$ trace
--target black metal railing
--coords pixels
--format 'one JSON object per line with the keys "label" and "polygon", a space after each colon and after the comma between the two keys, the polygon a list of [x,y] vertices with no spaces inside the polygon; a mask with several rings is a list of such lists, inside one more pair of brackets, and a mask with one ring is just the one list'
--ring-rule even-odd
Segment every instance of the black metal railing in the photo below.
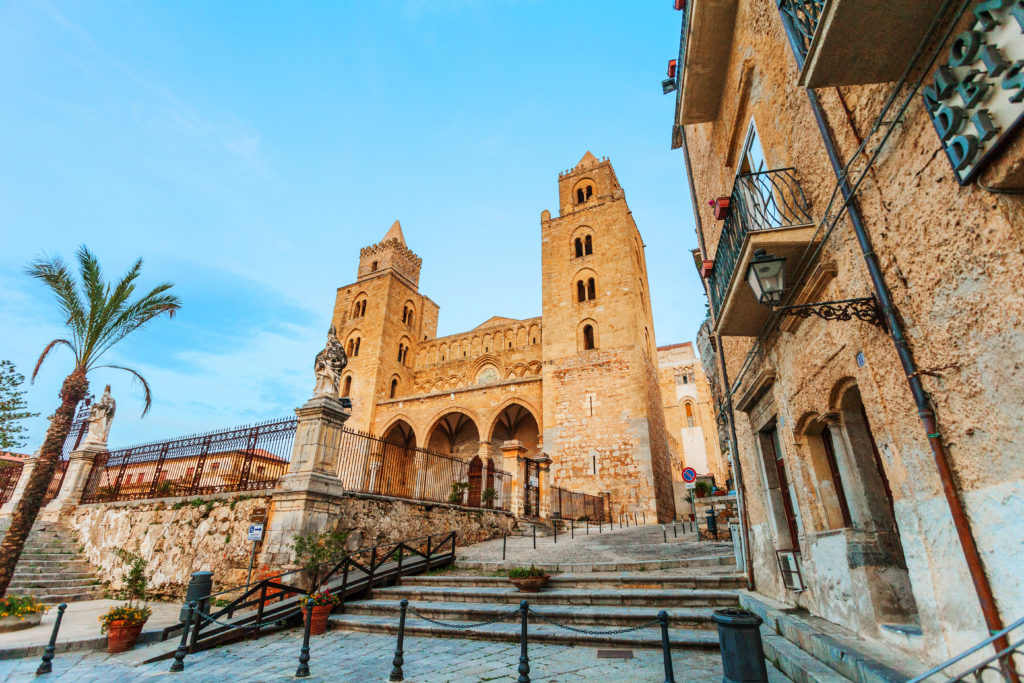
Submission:
{"label": "black metal railing", "polygon": [[293,417],[225,430],[216,431],[110,451],[105,457],[98,457],[91,468],[82,499],[83,503],[104,502],[198,495],[235,491],[261,490],[274,487],[289,465],[297,422]]}
{"label": "black metal railing", "polygon": [[581,521],[607,521],[607,511],[604,498],[601,496],[569,491],[562,488],[552,486],[550,490],[550,513],[552,518],[559,519]]}
{"label": "black metal railing", "polygon": [[19,479],[24,466],[23,463],[5,461],[0,463],[0,505],[7,503],[11,498]]}
{"label": "black metal railing", "polygon": [[[198,611],[192,623],[177,624],[163,629],[161,641],[181,635],[184,629],[189,628],[187,652],[194,652],[245,637],[259,638],[263,631],[297,624],[301,618],[300,597],[306,595],[312,587],[305,580],[311,570],[298,569],[269,576],[250,584],[230,588],[198,598]],[[318,578],[312,589],[328,590],[340,601],[334,609],[344,609],[345,602],[351,597],[361,595],[379,585],[390,585],[403,576],[414,575],[451,564],[455,560],[456,532],[448,532],[367,547],[345,553],[343,547],[336,550],[341,559],[323,563],[316,568]],[[240,592],[239,596],[215,610],[208,607],[213,598]],[[169,658],[173,653],[166,653],[156,659]]]}
{"label": "black metal railing", "polygon": [[812,221],[809,203],[802,190],[793,168],[784,168],[753,173],[741,174],[736,177],[730,200],[729,213],[725,220],[715,253],[713,270],[709,285],[714,310],[720,312],[747,233],[810,225]]}
{"label": "black metal railing", "polygon": [[65,439],[57,466],[47,488],[43,501],[44,505],[56,498],[61,489],[68,466],[71,454],[81,443],[87,432],[90,409],[94,396],[90,394],[79,403],[70,431]]}
{"label": "black metal railing", "polygon": [[779,9],[783,20],[789,27],[792,33],[797,40],[793,47],[798,51],[797,60],[801,68],[806,58],[821,16],[826,0],[779,0]]}
{"label": "black metal railing", "polygon": [[[1024,617],[946,662],[913,679],[908,683],[936,683],[940,681],[948,683],[1018,683],[1024,679]],[[1008,645],[980,661],[976,660],[997,641],[1002,639]]]}
{"label": "black metal railing", "polygon": [[344,429],[339,448],[339,466],[338,475],[347,491],[480,508],[508,510],[510,497],[511,475],[495,466],[492,460],[483,461],[477,456],[468,460],[405,444],[391,442],[369,433]]}

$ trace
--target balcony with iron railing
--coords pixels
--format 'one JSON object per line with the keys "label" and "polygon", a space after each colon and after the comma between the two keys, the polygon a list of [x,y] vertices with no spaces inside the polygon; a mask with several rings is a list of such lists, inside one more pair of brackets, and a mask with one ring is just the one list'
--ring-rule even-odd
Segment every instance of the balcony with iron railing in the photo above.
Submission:
{"label": "balcony with iron railing", "polygon": [[755,250],[762,249],[786,259],[787,276],[793,281],[797,266],[816,233],[808,201],[798,181],[795,168],[782,168],[737,175],[730,197],[729,212],[724,221],[715,253],[712,271],[708,282],[711,302],[716,315],[716,333],[725,336],[753,336],[758,334],[770,312],[769,308],[760,304],[749,287],[745,284],[747,267]]}
{"label": "balcony with iron railing", "polygon": [[902,73],[942,5],[944,0],[905,0],[901,2],[887,2],[872,0],[777,0],[779,11],[800,71],[799,85],[813,88],[886,82],[896,80]]}

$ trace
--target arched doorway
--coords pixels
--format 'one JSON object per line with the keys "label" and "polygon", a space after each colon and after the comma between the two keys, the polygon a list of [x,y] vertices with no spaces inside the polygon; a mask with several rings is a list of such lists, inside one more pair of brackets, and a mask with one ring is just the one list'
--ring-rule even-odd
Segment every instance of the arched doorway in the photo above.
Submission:
{"label": "arched doorway", "polygon": [[[526,450],[525,455],[529,457],[539,455],[540,432],[538,423],[533,413],[523,404],[512,402],[503,408],[496,417],[492,426],[490,437],[492,462],[502,457],[500,449],[505,442],[513,440],[518,441]],[[540,476],[531,460],[527,460],[519,466],[523,469],[517,473],[523,487],[524,515],[531,516],[539,516],[539,488],[536,483]],[[503,501],[507,495],[511,495],[511,490],[505,491],[505,484],[511,485],[511,481],[500,480],[492,475],[492,487],[496,488],[497,497]]]}
{"label": "arched doorway", "polygon": [[483,464],[478,454],[470,462],[468,472],[468,481],[469,485],[468,494],[468,505],[472,507],[479,507],[481,503],[481,496],[483,489]]}
{"label": "arched doorway", "polygon": [[374,484],[370,490],[381,495],[408,498],[414,497],[416,485],[415,446],[416,441],[414,430],[408,422],[400,419],[387,428],[382,436],[379,459],[375,462],[371,460],[371,468],[376,467],[378,471],[370,473],[370,481]]}
{"label": "arched doorway", "polygon": [[476,458],[479,466],[480,434],[476,423],[470,415],[459,411],[453,411],[438,418],[428,431],[427,448],[432,452],[425,457],[425,476],[422,489],[424,497],[435,501],[464,505],[468,505],[470,484],[469,473],[472,459]]}

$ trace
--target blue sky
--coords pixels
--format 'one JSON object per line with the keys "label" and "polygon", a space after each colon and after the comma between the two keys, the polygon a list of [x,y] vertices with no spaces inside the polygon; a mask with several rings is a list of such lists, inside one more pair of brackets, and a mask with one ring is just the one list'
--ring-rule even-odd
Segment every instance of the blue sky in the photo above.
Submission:
{"label": "blue sky", "polygon": [[[154,406],[141,421],[141,392],[124,373],[100,370],[90,378],[97,392],[109,381],[119,405],[110,444],[122,445],[286,415],[312,393],[311,363],[329,322],[335,288],[354,280],[359,248],[378,241],[398,217],[410,247],[424,259],[420,289],[440,305],[439,335],[467,330],[494,315],[524,317],[540,315],[540,212],[557,212],[557,173],[574,165],[586,150],[611,158],[646,244],[657,342],[663,345],[692,339],[704,314],[703,294],[689,254],[696,242],[681,154],[669,149],[673,97],[660,94],[667,62],[677,53],[680,16],[668,2],[445,0],[375,0],[371,2],[4,2],[0,1],[0,355],[28,375],[41,348],[61,333],[61,320],[46,291],[23,274],[25,265],[43,252],[70,258],[82,242],[98,254],[109,278],[117,276],[141,255],[146,285],[172,279],[185,307],[173,321],[160,320],[112,352],[109,360],[139,369],[153,386]],[[71,357],[60,349],[49,358],[27,399],[42,416],[31,422],[29,452],[38,446]]]}

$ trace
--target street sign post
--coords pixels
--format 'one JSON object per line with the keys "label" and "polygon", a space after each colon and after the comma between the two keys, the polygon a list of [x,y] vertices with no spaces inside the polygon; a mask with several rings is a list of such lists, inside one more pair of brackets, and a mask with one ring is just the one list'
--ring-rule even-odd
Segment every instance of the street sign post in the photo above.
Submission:
{"label": "street sign post", "polygon": [[264,523],[250,524],[248,528],[247,540],[252,542],[252,547],[246,585],[247,589],[250,585],[257,543],[262,541],[264,533]]}
{"label": "street sign post", "polygon": [[692,467],[687,467],[682,470],[682,477],[684,481],[688,483],[696,481],[697,475],[696,471]]}

